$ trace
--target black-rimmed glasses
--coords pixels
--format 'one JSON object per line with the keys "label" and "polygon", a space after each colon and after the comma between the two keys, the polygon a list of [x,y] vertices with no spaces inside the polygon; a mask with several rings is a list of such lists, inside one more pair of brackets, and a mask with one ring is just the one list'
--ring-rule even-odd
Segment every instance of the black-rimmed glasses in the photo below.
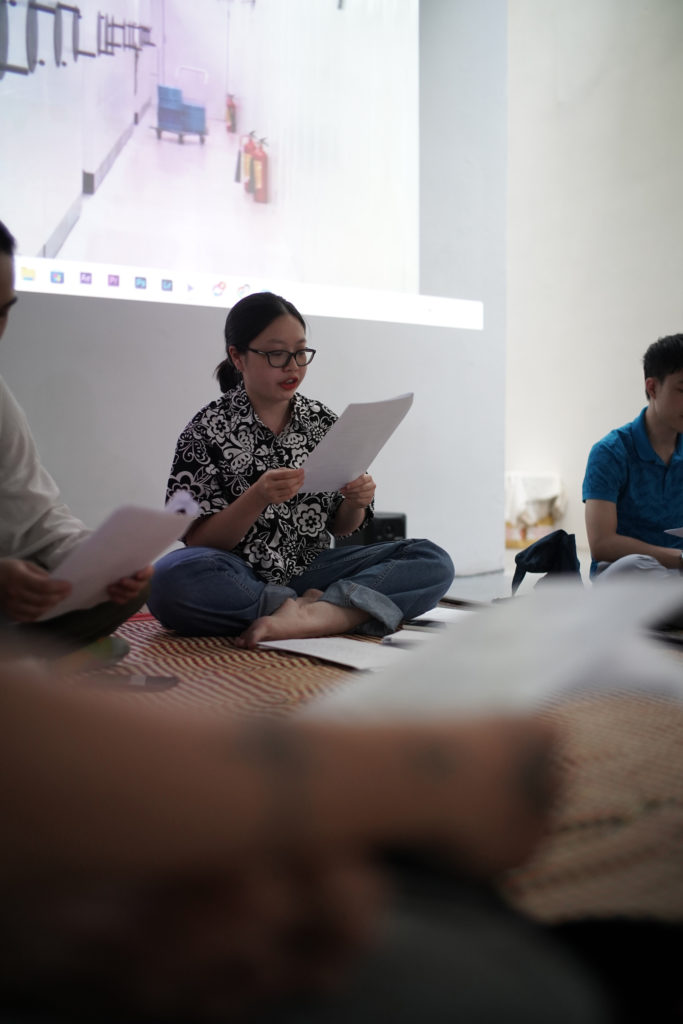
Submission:
{"label": "black-rimmed glasses", "polygon": [[264,356],[267,360],[270,366],[276,368],[283,368],[287,367],[292,359],[300,367],[307,365],[313,360],[316,350],[308,348],[299,349],[293,352],[285,350],[279,350],[267,351],[248,348],[247,351]]}

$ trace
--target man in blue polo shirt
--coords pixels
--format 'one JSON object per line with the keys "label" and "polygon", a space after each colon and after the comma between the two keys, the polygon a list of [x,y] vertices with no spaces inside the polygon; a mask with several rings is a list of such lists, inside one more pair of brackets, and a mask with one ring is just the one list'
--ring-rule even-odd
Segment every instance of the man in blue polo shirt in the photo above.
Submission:
{"label": "man in blue polo shirt", "polygon": [[612,431],[594,445],[589,455],[583,486],[586,528],[592,558],[591,575],[643,570],[665,574],[683,571],[683,538],[666,533],[666,529],[683,526],[683,333],[665,337],[650,345],[643,359],[647,405],[634,421]]}

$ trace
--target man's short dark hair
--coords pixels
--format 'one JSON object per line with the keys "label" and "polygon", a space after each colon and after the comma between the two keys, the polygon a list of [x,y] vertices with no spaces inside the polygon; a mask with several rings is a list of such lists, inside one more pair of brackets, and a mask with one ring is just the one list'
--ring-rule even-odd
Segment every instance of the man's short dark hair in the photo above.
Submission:
{"label": "man's short dark hair", "polygon": [[644,378],[656,378],[661,381],[671,374],[683,371],[683,334],[677,334],[661,338],[649,346],[643,358]]}
{"label": "man's short dark hair", "polygon": [[14,238],[2,221],[0,221],[0,253],[13,257],[16,249],[16,242]]}

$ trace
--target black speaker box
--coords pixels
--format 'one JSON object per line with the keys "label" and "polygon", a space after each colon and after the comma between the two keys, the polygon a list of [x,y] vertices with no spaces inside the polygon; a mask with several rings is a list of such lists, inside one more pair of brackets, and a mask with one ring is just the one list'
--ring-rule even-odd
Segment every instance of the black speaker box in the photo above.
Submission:
{"label": "black speaker box", "polygon": [[375,512],[374,517],[363,529],[347,537],[335,538],[335,547],[353,545],[387,542],[406,538],[406,516],[402,513],[393,513]]}

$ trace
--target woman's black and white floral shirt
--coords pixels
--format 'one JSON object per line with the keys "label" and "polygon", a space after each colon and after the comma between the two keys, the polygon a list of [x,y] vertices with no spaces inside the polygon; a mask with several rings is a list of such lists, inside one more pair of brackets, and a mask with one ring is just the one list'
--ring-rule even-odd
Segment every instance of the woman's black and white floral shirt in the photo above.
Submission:
{"label": "woman's black and white floral shirt", "polygon": [[[241,383],[197,412],[179,437],[167,489],[167,499],[180,489],[188,490],[199,504],[201,517],[207,517],[225,508],[245,491],[269,468],[299,468],[337,419],[336,415],[321,403],[296,393],[292,398],[290,422],[277,436],[259,420]],[[232,552],[247,562],[261,579],[271,583],[286,584],[294,576],[301,574],[319,554],[330,546],[330,525],[343,499],[339,492],[299,493],[287,502],[267,506]]]}

